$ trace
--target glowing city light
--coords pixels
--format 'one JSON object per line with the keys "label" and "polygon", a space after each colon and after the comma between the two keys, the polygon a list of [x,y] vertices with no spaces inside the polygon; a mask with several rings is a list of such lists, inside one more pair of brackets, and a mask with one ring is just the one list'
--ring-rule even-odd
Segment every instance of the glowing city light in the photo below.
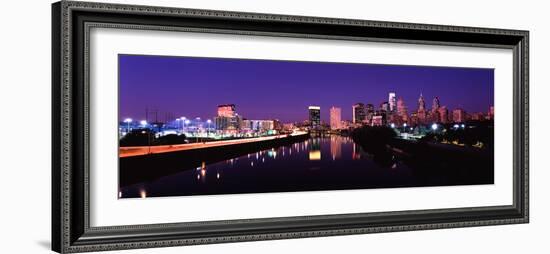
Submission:
{"label": "glowing city light", "polygon": [[127,123],[131,123],[132,121],[132,119],[131,118],[128,118],[124,119],[124,122]]}
{"label": "glowing city light", "polygon": [[456,130],[457,128],[458,130],[459,126],[458,124],[454,124],[453,126]]}
{"label": "glowing city light", "polygon": [[434,122],[431,126],[432,130],[434,130],[434,131],[438,129],[438,125],[435,123]]}
{"label": "glowing city light", "polygon": [[465,128],[465,124],[461,124],[461,128],[465,129],[463,128]]}
{"label": "glowing city light", "polygon": [[391,128],[395,128],[395,124],[393,123],[390,124]]}
{"label": "glowing city light", "polygon": [[147,194],[145,190],[143,189],[141,190],[140,191],[140,197],[142,198],[146,198],[147,196]]}
{"label": "glowing city light", "polygon": [[148,124],[146,120],[141,120],[140,123],[140,125],[145,126]]}

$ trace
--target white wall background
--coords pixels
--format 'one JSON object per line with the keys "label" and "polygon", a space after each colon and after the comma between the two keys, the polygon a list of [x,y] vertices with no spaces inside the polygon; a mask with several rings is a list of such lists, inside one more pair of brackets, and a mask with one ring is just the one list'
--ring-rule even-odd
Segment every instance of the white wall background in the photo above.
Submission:
{"label": "white wall background", "polygon": [[[113,2],[255,12],[351,18],[378,20],[502,28],[525,29],[531,31],[531,178],[531,224],[407,232],[255,242],[126,251],[122,253],[279,253],[306,252],[329,253],[341,252],[352,253],[378,252],[389,253],[470,253],[547,252],[547,230],[550,225],[550,203],[546,195],[550,192],[548,181],[550,174],[544,158],[546,145],[550,141],[544,132],[549,121],[545,112],[550,109],[544,100],[550,93],[550,79],[545,74],[550,65],[550,32],[547,26],[548,7],[544,1],[488,1],[466,0],[450,2],[431,0],[406,0],[384,1],[344,0],[335,1],[295,0],[260,1],[234,0],[230,1],[218,0],[158,0],[118,0]],[[50,241],[50,32],[50,1],[11,1],[2,3],[0,53],[0,190],[2,207],[0,211],[0,253],[48,253]],[[17,133],[34,134],[33,139],[20,137]]]}

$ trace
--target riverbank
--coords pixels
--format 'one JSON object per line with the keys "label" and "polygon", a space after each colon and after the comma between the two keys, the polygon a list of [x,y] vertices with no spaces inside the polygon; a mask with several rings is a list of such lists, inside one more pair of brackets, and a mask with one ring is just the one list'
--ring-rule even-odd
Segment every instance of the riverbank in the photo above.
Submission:
{"label": "riverbank", "polygon": [[392,130],[388,128],[369,128],[355,131],[352,135],[354,142],[361,146],[365,151],[373,156],[373,159],[383,166],[390,167],[393,165],[395,160],[401,161],[413,170],[414,175],[422,185],[429,186],[435,183],[445,182],[449,185],[490,184],[494,183],[494,152],[492,144],[487,145],[486,148],[482,148],[452,145],[422,140],[408,140],[398,138]]}
{"label": "riverbank", "polygon": [[415,141],[399,139],[393,139],[388,146],[403,161],[417,172],[418,175],[427,177],[432,176],[444,176],[449,178],[458,184],[490,184],[494,183],[494,150],[489,148],[485,149],[430,142]]}
{"label": "riverbank", "polygon": [[[259,138],[244,139],[212,142],[196,144],[185,144],[174,146],[142,147],[124,147],[127,156],[120,156],[119,161],[119,182],[120,186],[124,186],[135,183],[146,181],[151,181],[157,178],[175,173],[184,170],[193,169],[205,165],[233,158],[267,149],[291,144],[309,139],[310,135],[307,133],[299,133],[292,135],[281,135]],[[147,149],[152,149],[150,154]]]}
{"label": "riverbank", "polygon": [[168,153],[187,150],[200,149],[215,147],[229,146],[248,143],[255,143],[274,140],[281,139],[297,137],[305,135],[309,135],[305,132],[297,132],[297,133],[251,138],[235,139],[215,141],[179,144],[171,145],[147,146],[139,146],[119,147],[119,157],[122,158],[128,157],[141,156],[149,154],[153,154]]}

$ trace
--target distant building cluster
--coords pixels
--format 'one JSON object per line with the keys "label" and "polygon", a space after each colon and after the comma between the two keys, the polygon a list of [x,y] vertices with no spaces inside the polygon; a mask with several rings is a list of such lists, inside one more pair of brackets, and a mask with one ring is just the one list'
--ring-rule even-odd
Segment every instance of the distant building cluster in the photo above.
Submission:
{"label": "distant building cluster", "polygon": [[487,112],[467,112],[461,108],[449,109],[441,104],[440,100],[437,96],[432,99],[431,108],[427,108],[425,100],[422,94],[418,97],[416,108],[410,111],[402,97],[398,97],[395,92],[389,92],[387,101],[382,102],[376,106],[370,103],[357,102],[351,106],[352,120],[344,120],[342,116],[343,108],[333,106],[329,108],[330,118],[327,124],[321,117],[322,107],[313,105],[308,107],[308,117],[304,122],[282,123],[276,119],[247,119],[237,113],[235,104],[223,104],[217,106],[217,113],[213,121],[209,119],[203,120],[199,117],[188,119],[184,117],[178,118],[173,121],[160,122],[156,120],[150,124],[147,120],[135,121],[129,118],[120,123],[119,129],[122,136],[134,129],[148,128],[154,131],[156,135],[183,134],[190,137],[207,137],[214,138],[237,137],[245,137],[269,135],[280,133],[289,133],[298,129],[303,130],[317,130],[321,131],[330,130],[335,131],[351,129],[363,126],[406,126],[412,130],[414,126],[431,126],[435,124],[459,124],[472,121],[494,120],[494,106],[490,107]]}
{"label": "distant building cluster", "polygon": [[218,105],[217,114],[215,118],[215,124],[217,132],[221,134],[227,134],[258,133],[267,133],[271,134],[278,130],[282,129],[282,126],[279,121],[275,119],[263,120],[253,120],[244,118],[237,113],[235,104],[225,104],[223,105]]}
{"label": "distant building cluster", "polygon": [[[374,126],[393,125],[397,126],[406,125],[410,126],[427,125],[434,123],[448,124],[449,123],[463,123],[469,121],[475,121],[492,120],[494,117],[494,108],[492,105],[487,112],[477,112],[469,113],[461,108],[456,108],[450,111],[446,106],[442,106],[440,100],[437,96],[433,98],[431,108],[427,109],[425,99],[421,93],[418,99],[418,103],[416,109],[410,112],[402,97],[397,97],[396,93],[390,92],[388,95],[388,101],[381,102],[377,108],[372,104],[359,102],[352,105],[352,117],[351,122],[342,121],[342,109],[334,106],[330,108],[330,130],[346,129],[351,127],[368,126]],[[309,120],[311,128],[318,128],[321,122],[320,115],[320,107],[314,106],[309,106]]]}

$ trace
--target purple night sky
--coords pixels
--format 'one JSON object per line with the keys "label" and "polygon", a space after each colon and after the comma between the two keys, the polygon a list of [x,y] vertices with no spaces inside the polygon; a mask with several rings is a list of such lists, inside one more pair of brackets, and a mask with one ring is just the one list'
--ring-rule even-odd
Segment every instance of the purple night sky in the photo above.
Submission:
{"label": "purple night sky", "polygon": [[422,93],[426,102],[426,108],[431,108],[433,96],[438,96],[442,106],[446,106],[450,110],[460,107],[469,112],[487,112],[494,99],[494,69],[389,65],[287,61],[211,58],[128,55],[119,55],[119,118],[123,119],[128,117],[138,120],[145,119],[145,108],[158,110],[159,120],[164,120],[165,113],[169,113],[176,117],[184,116],[189,118],[200,117],[204,119],[216,116],[217,104],[236,104],[237,113],[247,119],[279,119],[283,122],[303,121],[308,118],[308,106],[312,105],[321,106],[321,121],[329,122],[329,107],[334,106],[342,108],[342,120],[352,120],[352,105],[357,102],[370,103],[379,108],[380,103],[388,100],[388,92],[395,92],[398,98],[403,98],[410,113],[416,110],[418,97]]}

